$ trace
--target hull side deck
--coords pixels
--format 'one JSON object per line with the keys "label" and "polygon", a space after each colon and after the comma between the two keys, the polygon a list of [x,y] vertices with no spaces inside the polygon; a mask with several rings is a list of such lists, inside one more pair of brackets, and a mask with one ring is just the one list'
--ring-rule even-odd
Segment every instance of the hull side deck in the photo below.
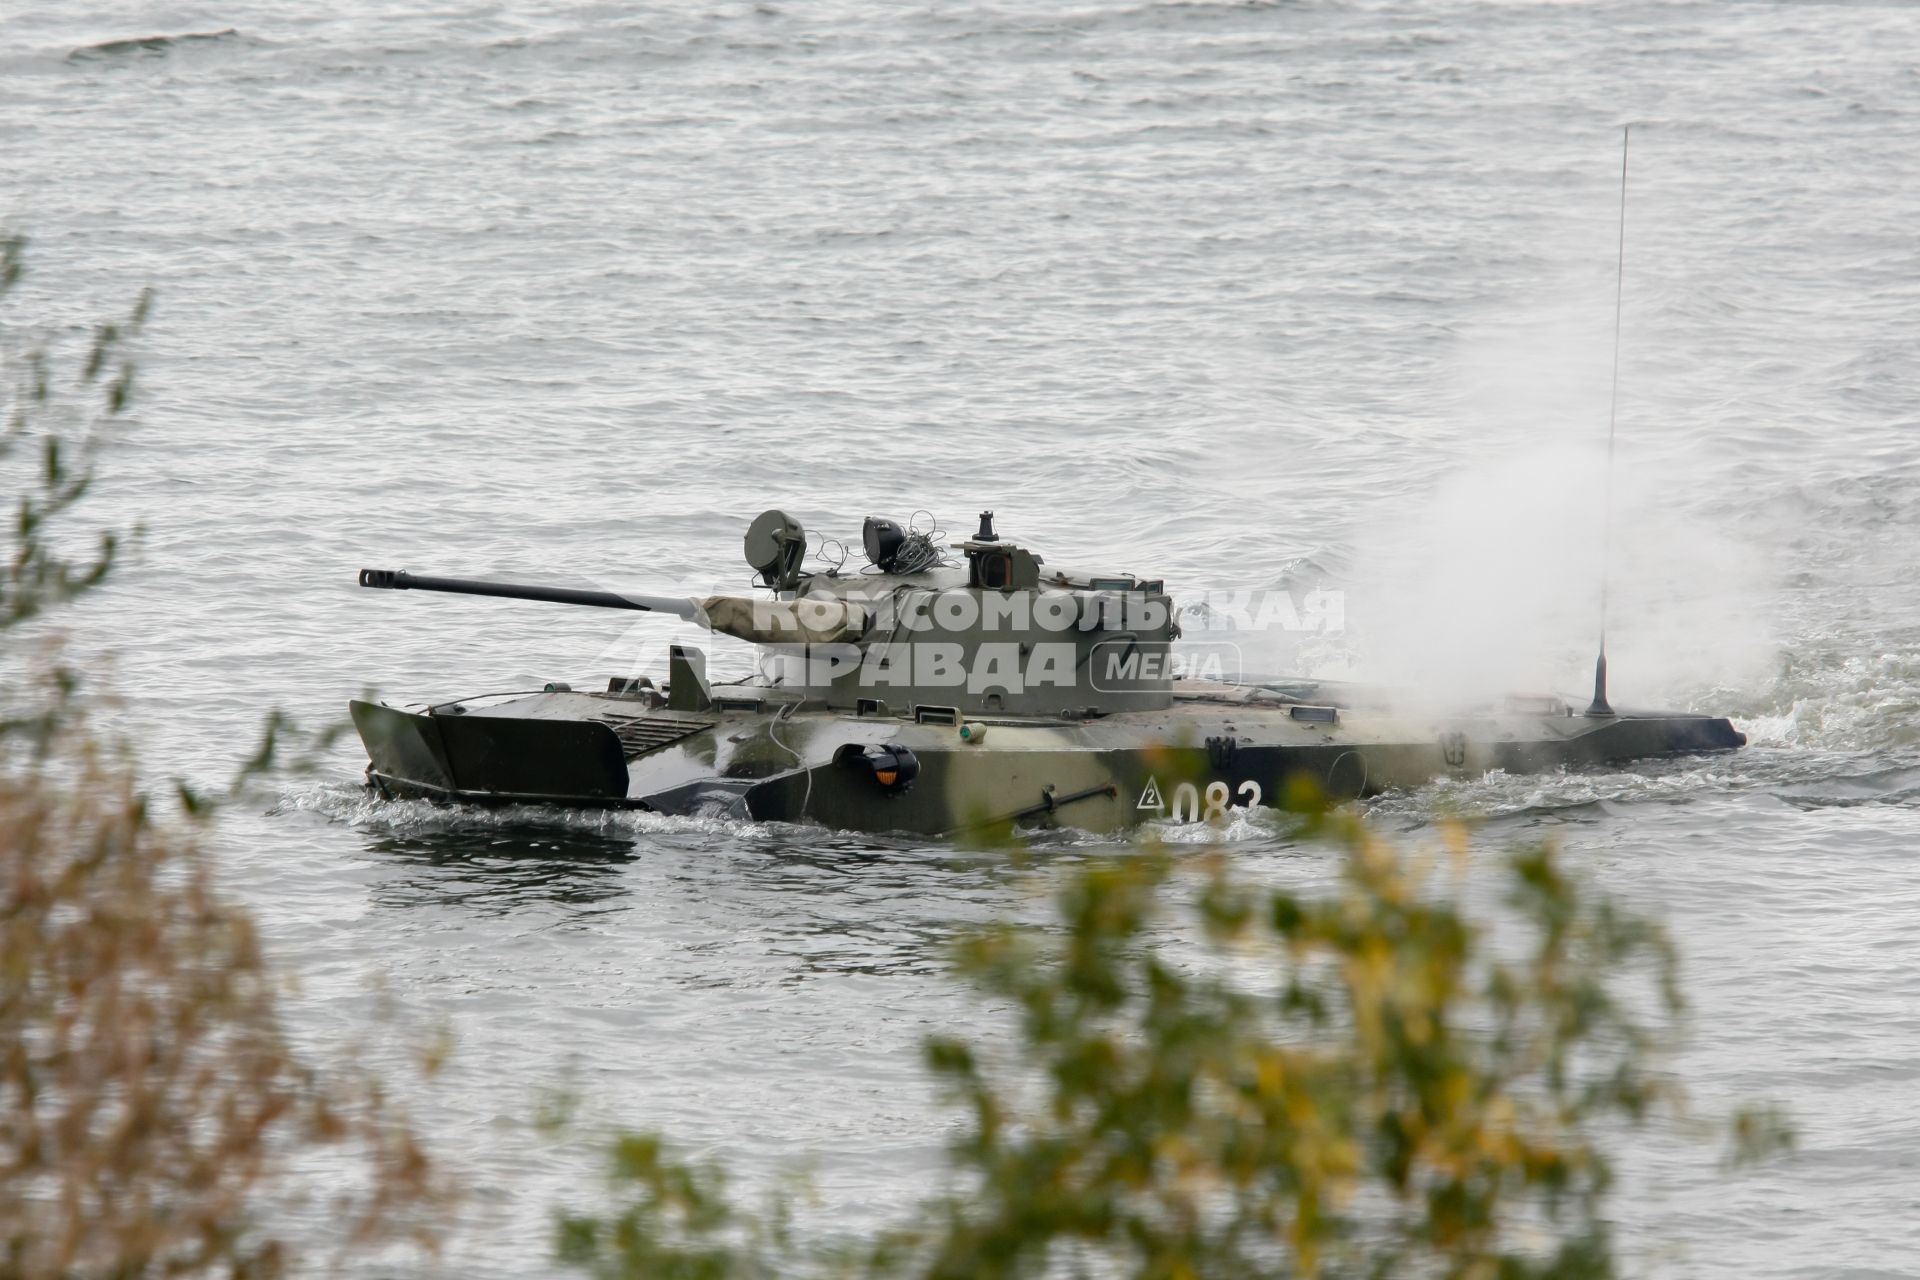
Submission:
{"label": "hull side deck", "polygon": [[[1064,825],[1105,832],[1160,817],[1195,818],[1229,808],[1275,803],[1301,778],[1337,800],[1448,778],[1617,765],[1635,760],[1736,749],[1746,741],[1728,720],[1704,715],[1624,712],[1607,718],[1531,712],[1416,719],[1376,710],[1313,705],[1311,718],[1301,718],[1300,704],[1196,697],[1169,709],[1074,720],[1010,717],[950,725],[777,705],[777,710],[674,711],[609,695],[557,691],[491,704],[456,704],[415,712],[355,701],[351,715],[370,756],[369,782],[385,795],[494,806],[522,804],[720,815],[769,821],[809,821],[843,829],[945,834],[1004,825]],[[910,786],[882,787],[856,765],[877,751],[905,752],[918,766]]]}

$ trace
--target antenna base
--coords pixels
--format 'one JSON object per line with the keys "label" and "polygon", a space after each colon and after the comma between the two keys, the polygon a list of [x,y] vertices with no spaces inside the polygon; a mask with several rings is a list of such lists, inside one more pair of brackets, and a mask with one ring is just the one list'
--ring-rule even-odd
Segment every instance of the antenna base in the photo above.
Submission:
{"label": "antenna base", "polygon": [[1583,714],[1588,717],[1612,717],[1617,714],[1610,705],[1607,698],[1607,660],[1603,649],[1596,661],[1594,695],[1592,701]]}

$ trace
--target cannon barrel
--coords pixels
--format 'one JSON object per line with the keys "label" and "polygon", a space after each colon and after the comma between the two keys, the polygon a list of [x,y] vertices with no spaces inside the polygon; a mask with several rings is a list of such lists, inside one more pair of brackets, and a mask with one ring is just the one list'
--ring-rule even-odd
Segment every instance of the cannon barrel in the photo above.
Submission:
{"label": "cannon barrel", "polygon": [[361,587],[403,590],[418,590],[664,613],[684,619],[694,618],[699,608],[698,602],[689,598],[642,595],[409,574],[405,570],[361,569],[358,580]]}
{"label": "cannon barrel", "polygon": [[869,624],[871,615],[860,605],[835,598],[820,600],[759,600],[730,596],[692,598],[643,595],[415,575],[399,570],[361,569],[358,580],[362,587],[402,590],[411,589],[661,613],[694,622],[714,632],[757,644],[778,645],[841,643],[858,638]]}

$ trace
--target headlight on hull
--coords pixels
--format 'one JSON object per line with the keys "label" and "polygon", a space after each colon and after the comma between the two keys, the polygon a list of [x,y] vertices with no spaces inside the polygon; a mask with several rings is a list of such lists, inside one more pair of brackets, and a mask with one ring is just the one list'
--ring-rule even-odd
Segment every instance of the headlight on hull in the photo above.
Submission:
{"label": "headlight on hull", "polygon": [[909,789],[919,773],[920,763],[913,752],[903,747],[879,745],[847,744],[835,752],[835,764],[867,774],[884,790],[893,793],[902,793]]}

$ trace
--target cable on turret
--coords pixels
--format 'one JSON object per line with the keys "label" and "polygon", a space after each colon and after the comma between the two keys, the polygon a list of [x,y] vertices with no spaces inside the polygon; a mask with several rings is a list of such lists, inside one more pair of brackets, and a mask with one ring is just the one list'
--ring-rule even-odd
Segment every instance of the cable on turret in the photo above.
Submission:
{"label": "cable on turret", "polygon": [[[824,565],[829,576],[837,576],[849,557],[849,551],[845,543],[838,539],[827,537],[823,537],[814,552],[815,557]],[[835,548],[834,552],[829,551],[829,547]]]}
{"label": "cable on turret", "polygon": [[[915,510],[904,532],[890,522],[882,522],[899,540],[897,545],[891,545],[883,563],[875,557],[871,542],[867,553],[871,565],[864,573],[879,574],[911,575],[952,563],[941,544],[946,533],[929,510]],[[919,520],[924,515],[927,525],[922,527]]]}

